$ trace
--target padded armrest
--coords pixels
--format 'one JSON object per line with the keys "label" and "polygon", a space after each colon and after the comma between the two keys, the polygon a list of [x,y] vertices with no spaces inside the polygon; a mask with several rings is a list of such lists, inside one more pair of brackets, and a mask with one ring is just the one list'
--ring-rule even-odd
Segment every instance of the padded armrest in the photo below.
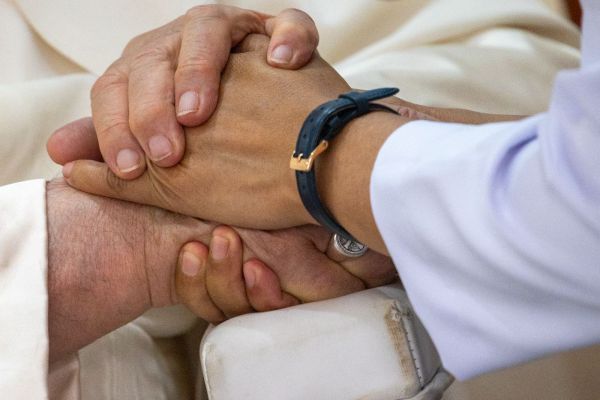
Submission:
{"label": "padded armrest", "polygon": [[208,330],[199,349],[207,391],[211,400],[243,399],[248,400],[290,400],[375,399],[386,400],[409,399],[431,400],[440,398],[453,379],[441,367],[440,359],[428,335],[414,314],[403,290],[397,284],[361,292],[333,300],[302,305],[274,312],[251,314],[232,319]]}

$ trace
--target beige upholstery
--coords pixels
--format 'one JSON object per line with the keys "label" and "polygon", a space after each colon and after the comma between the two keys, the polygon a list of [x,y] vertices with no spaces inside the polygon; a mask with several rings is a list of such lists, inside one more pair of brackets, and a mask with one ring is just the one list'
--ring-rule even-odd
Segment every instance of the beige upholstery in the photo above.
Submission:
{"label": "beige upholstery", "polygon": [[252,314],[230,320],[208,331],[201,345],[200,354],[207,391],[211,400],[244,399],[248,400],[355,399],[390,400],[397,399],[415,399],[432,400],[440,398],[453,379],[441,368],[440,360],[428,335],[415,315],[405,294],[399,286],[393,285],[374,289],[323,302],[302,305],[292,308],[268,313]]}

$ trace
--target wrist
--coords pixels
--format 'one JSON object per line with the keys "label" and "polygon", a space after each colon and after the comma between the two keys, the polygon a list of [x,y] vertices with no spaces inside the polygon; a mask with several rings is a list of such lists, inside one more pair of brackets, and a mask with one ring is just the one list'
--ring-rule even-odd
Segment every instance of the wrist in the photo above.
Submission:
{"label": "wrist", "polygon": [[[133,251],[139,235],[133,234],[122,240],[124,232],[132,232],[131,227],[139,230],[140,225],[134,216],[120,214],[112,201],[77,192],[58,180],[47,183],[48,259],[48,326],[50,341],[50,357],[52,362],[65,355],[73,352],[140,315],[149,308],[150,304],[143,268],[143,255]],[[114,225],[115,221],[129,226],[127,231]]]}
{"label": "wrist", "polygon": [[143,208],[144,217],[144,261],[143,265],[150,306],[152,308],[171,306],[179,303],[175,287],[175,271],[180,250],[183,245],[191,241],[198,241],[209,244],[213,231],[217,224],[174,213],[159,208],[137,205],[133,206]]}
{"label": "wrist", "polygon": [[331,143],[329,149],[323,154],[315,165],[317,182],[320,198],[336,220],[357,239],[379,252],[385,253],[385,247],[375,224],[371,209],[370,194],[370,178],[377,155],[384,142],[395,130],[408,121],[406,118],[391,113],[381,112],[373,112],[349,122]]}

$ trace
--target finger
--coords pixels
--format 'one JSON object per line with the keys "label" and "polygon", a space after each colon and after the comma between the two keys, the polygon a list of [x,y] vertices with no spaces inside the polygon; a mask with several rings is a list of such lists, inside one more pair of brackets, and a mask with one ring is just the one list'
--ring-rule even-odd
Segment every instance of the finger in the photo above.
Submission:
{"label": "finger", "polygon": [[[268,263],[269,267],[278,277],[282,290],[303,302],[312,302],[341,296],[365,289],[364,283],[358,278],[349,273],[339,264],[328,258],[325,254],[330,234],[321,228],[309,226],[304,226],[299,228],[268,232],[243,229],[237,229],[242,236],[245,244],[254,251],[255,257]],[[315,238],[319,242],[323,243],[315,243]]]}
{"label": "finger", "polygon": [[62,170],[64,178],[70,186],[85,192],[97,195],[160,207],[167,208],[160,200],[153,188],[148,174],[144,174],[138,179],[128,181],[120,178],[113,173],[105,163],[88,160],[78,160],[64,165]]}
{"label": "finger", "polygon": [[266,35],[250,34],[231,51],[236,53],[257,52],[261,52],[266,54],[269,44],[269,39]]}
{"label": "finger", "polygon": [[398,280],[397,271],[390,257],[385,256],[374,251],[369,250],[361,256],[353,257],[344,254],[338,250],[334,242],[335,236],[331,235],[326,252],[327,257],[340,265],[348,272],[362,281],[367,288],[375,287],[391,283]]}
{"label": "finger", "polygon": [[250,303],[255,310],[262,312],[275,310],[292,306],[301,303],[298,299],[291,295],[282,291],[279,280],[275,273],[261,261],[256,259],[252,259],[243,264],[243,273],[246,286],[246,292]]}
{"label": "finger", "polygon": [[148,51],[137,57],[131,65],[129,76],[128,96],[129,100],[129,123],[133,135],[148,157],[156,165],[163,167],[170,167],[178,163],[183,156],[185,148],[185,138],[183,129],[176,119],[173,79],[175,66],[171,55],[165,50],[158,48],[156,50]]}
{"label": "finger", "polygon": [[332,260],[339,263],[339,262],[346,261],[351,259],[352,258],[344,254],[336,248],[335,241],[335,235],[331,235],[326,251],[326,255]]}
{"label": "finger", "polygon": [[192,8],[186,15],[187,20],[184,29],[177,69],[175,75],[175,91],[177,102],[177,116],[180,123],[186,126],[196,126],[207,120],[213,112],[216,106],[218,98],[221,73],[227,62],[231,48],[239,42],[249,33],[264,33],[263,15],[248,10],[232,7],[206,5]]}
{"label": "finger", "polygon": [[[306,266],[297,266],[299,270],[295,277],[284,282],[282,278],[282,289],[286,292],[296,297],[303,302],[311,302],[324,300],[339,297],[365,289],[365,285],[361,280],[349,273],[339,264],[329,259],[327,256],[315,249],[315,253],[310,256],[311,260],[305,260]],[[307,268],[306,264],[315,267]]]}
{"label": "finger", "polygon": [[102,161],[102,157],[93,123],[91,117],[87,117],[72,122],[58,129],[52,134],[47,142],[47,150],[51,159],[58,164],[63,165],[71,161],[83,159]]}
{"label": "finger", "polygon": [[96,82],[92,88],[91,103],[93,120],[97,135],[100,149],[104,160],[112,171],[122,179],[133,179],[139,177],[145,169],[145,161],[142,150],[129,128],[128,81],[127,75],[117,64],[113,64]]}
{"label": "finger", "polygon": [[266,32],[271,38],[268,53],[268,61],[270,65],[282,68],[295,69],[302,67],[308,63],[317,47],[319,40],[318,31],[314,22],[310,16],[302,11],[295,9],[286,9],[275,17],[271,18],[266,21]]}
{"label": "finger", "polygon": [[254,311],[253,310],[246,295],[245,283],[243,278],[242,265],[243,248],[241,240],[234,230],[225,226],[221,226],[214,229],[210,244],[210,249],[206,275],[207,289],[213,301],[217,306],[228,318],[232,317]]}
{"label": "finger", "polygon": [[367,288],[377,287],[395,282],[399,280],[398,274],[391,258],[370,250],[362,256],[355,258],[347,258],[339,263],[344,269],[364,282]]}
{"label": "finger", "polygon": [[176,292],[180,302],[185,305],[195,314],[203,319],[212,323],[219,323],[226,319],[225,315],[218,308],[211,299],[206,288],[206,267],[208,255],[208,248],[203,244],[199,242],[189,242],[181,249],[176,270],[175,281]]}

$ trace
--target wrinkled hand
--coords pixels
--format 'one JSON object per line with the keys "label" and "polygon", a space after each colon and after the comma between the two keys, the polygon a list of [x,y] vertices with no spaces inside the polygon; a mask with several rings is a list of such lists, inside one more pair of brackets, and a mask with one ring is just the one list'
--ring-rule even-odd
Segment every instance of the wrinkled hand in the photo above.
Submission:
{"label": "wrinkled hand", "polygon": [[[268,311],[306,302],[322,300],[345,295],[362,289],[390,283],[397,279],[396,271],[390,259],[372,251],[356,259],[346,258],[329,248],[330,233],[320,227],[308,226],[268,232],[218,226],[208,237],[205,232],[213,230],[215,225],[192,220],[198,226],[204,226],[201,238],[186,244],[179,253],[175,285],[177,296],[171,296],[172,300],[182,302],[201,318],[215,323],[240,314],[256,311]],[[53,156],[71,161],[69,157],[79,158],[84,155],[101,160],[97,138],[90,120],[80,120],[55,133],[50,140],[56,143],[77,143],[77,152],[56,145],[50,146]],[[83,193],[68,189],[83,199],[94,198]],[[129,203],[115,202],[135,209],[140,207]],[[113,204],[110,199],[96,198],[108,204]],[[165,296],[154,294],[154,300]],[[165,269],[163,273],[172,273],[172,269]],[[178,229],[175,225],[168,228]],[[157,276],[153,272],[148,276]]]}
{"label": "wrinkled hand", "polygon": [[157,168],[150,164],[142,176],[132,181],[121,180],[110,171],[106,164],[92,161],[78,161],[65,165],[63,172],[69,184],[83,191],[157,206],[188,215],[232,225],[264,229],[284,228],[309,223],[312,219],[304,209],[298,196],[293,172],[289,167],[289,160],[299,131],[304,119],[316,106],[349,90],[348,84],[326,63],[316,56],[306,67],[296,71],[271,68],[265,61],[268,43],[264,36],[254,35],[243,42],[237,54],[232,54],[223,75],[219,105],[211,119],[199,127],[187,130],[187,149],[185,161],[169,169]]}
{"label": "wrinkled hand", "polygon": [[214,225],[155,208],[90,195],[73,189],[63,182],[54,181],[47,184],[48,242],[48,274],[50,355],[52,362],[76,350],[137,317],[150,308],[175,304],[174,277],[177,257],[182,245],[191,240],[209,242]]}
{"label": "wrinkled hand", "polygon": [[204,5],[193,8],[185,15],[164,26],[136,37],[127,45],[122,54],[95,83],[91,95],[93,118],[104,159],[113,172],[123,179],[132,179],[142,174],[148,162],[161,167],[171,167],[181,160],[185,149],[185,139],[182,126],[196,126],[208,119],[214,110],[217,103],[221,73],[227,62],[231,49],[251,33],[262,33],[272,37],[263,61],[275,67],[293,69],[303,66],[310,60],[318,42],[318,34],[314,23],[309,16],[299,10],[289,9],[275,17],[235,7],[220,5]]}

